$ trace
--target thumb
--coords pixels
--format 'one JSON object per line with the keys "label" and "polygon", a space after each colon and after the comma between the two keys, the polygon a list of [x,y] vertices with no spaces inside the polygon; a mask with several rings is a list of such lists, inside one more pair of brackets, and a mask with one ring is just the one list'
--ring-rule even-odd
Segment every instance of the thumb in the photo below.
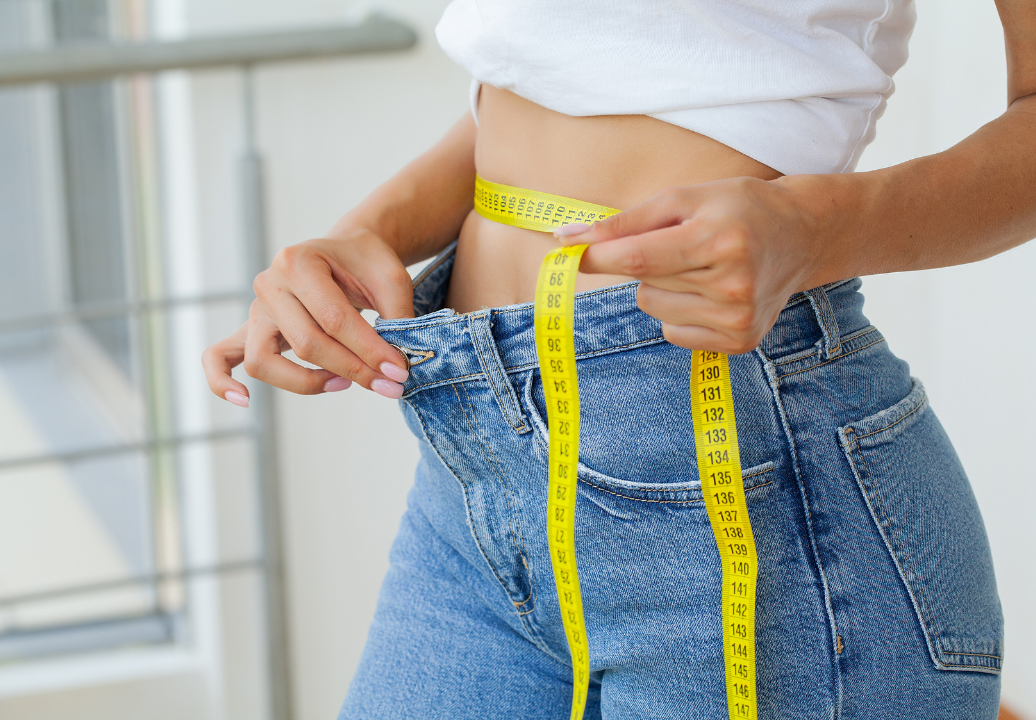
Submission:
{"label": "thumb", "polygon": [[693,213],[696,204],[690,188],[673,188],[659,193],[627,210],[590,225],[575,223],[563,226],[554,231],[554,236],[564,245],[589,244],[640,234],[654,230],[679,224]]}

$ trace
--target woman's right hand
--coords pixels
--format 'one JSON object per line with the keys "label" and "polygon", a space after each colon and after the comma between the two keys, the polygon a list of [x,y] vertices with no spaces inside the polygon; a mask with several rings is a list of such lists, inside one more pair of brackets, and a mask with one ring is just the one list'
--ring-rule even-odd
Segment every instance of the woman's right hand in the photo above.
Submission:
{"label": "woman's right hand", "polygon": [[[410,275],[394,250],[379,235],[359,227],[332,239],[315,239],[280,250],[270,267],[257,276],[253,285],[256,295],[245,324],[229,337],[207,348],[201,361],[212,393],[233,403],[248,407],[248,389],[230,375],[241,362],[250,377],[301,395],[343,390],[354,382],[389,398],[400,398],[408,373],[405,360],[395,348],[382,339],[361,315],[359,309],[373,309],[387,319],[413,317],[413,295]],[[281,355],[290,348],[298,358],[323,369],[304,368]]]}

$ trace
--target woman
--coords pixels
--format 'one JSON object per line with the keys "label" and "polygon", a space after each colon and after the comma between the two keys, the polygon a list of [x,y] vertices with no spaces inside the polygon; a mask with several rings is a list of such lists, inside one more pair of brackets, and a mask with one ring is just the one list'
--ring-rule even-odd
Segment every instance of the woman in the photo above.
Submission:
{"label": "woman", "polygon": [[[875,0],[596,3],[589,0],[559,4],[456,0],[437,29],[443,48],[474,75],[473,109],[438,143],[344,216],[326,237],[286,248],[259,277],[248,323],[204,355],[207,378],[216,395],[247,406],[247,389],[230,374],[242,361],[249,375],[292,392],[314,394],[359,385],[401,402],[423,453],[365,651],[341,717],[567,718],[572,673],[546,546],[546,418],[534,344],[531,300],[540,261],[558,243],[588,243],[577,286],[576,339],[583,419],[576,540],[593,674],[586,717],[725,718],[718,561],[698,482],[687,386],[691,347],[730,353],[745,487],[760,559],[756,637],[760,718],[995,718],[1003,626],[985,533],[965,475],[923,392],[863,315],[858,276],[979,261],[1036,236],[1036,11],[1024,0],[998,0],[1008,49],[1009,109],[949,151],[872,173],[850,174],[885,105],[913,23],[910,3]],[[490,181],[589,201],[624,211],[594,226],[566,225],[554,237],[491,222],[471,209],[476,172]],[[439,254],[412,287],[405,266]],[[288,348],[323,369],[304,369],[279,355]],[[356,308],[374,308],[382,319],[371,329]]]}

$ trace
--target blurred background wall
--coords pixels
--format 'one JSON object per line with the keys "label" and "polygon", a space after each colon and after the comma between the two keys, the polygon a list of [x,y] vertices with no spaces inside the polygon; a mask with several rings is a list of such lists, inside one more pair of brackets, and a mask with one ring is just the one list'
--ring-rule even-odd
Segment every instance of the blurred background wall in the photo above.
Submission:
{"label": "blurred background wall", "polygon": [[[238,70],[164,74],[148,86],[126,81],[76,93],[43,88],[0,91],[0,164],[22,162],[19,182],[0,172],[3,194],[21,199],[0,205],[0,266],[18,267],[18,296],[0,295],[0,316],[43,312],[51,305],[126,296],[125,277],[176,296],[233,294],[250,285],[239,210],[237,163],[243,148],[242,77]],[[1036,356],[1036,243],[969,267],[867,279],[867,314],[922,379],[972,479],[990,533],[1007,624],[1008,656],[1003,676],[1005,701],[1025,717],[1036,718],[1036,661],[1025,650],[1036,641],[1032,515],[1036,492],[1024,437],[1036,395],[1029,359]],[[361,651],[416,460],[416,448],[394,403],[356,388],[321,397],[276,396],[294,717],[304,720],[335,717]],[[24,654],[47,625],[23,604],[0,607],[0,620],[19,630],[19,646],[5,657],[0,634],[0,718],[262,718],[268,712],[260,585],[248,569],[187,582],[131,588],[47,612],[66,623],[104,613],[161,619],[155,627],[122,629],[124,641],[60,641],[44,653]],[[432,32],[446,2],[394,0],[376,6],[415,27],[421,39],[415,49],[401,54],[259,67],[254,76],[257,143],[266,161],[267,223],[273,249],[321,235],[344,211],[434,141],[467,109],[468,76],[443,56]],[[17,595],[78,578],[73,569],[57,569],[42,580],[13,567],[32,541],[39,567],[78,551],[95,575],[238,561],[256,554],[253,456],[232,437],[179,451],[168,458],[143,457],[92,474],[69,462],[38,466],[31,479],[0,468],[0,541],[0,591]],[[64,348],[44,373],[0,360],[0,458],[56,442],[41,435],[13,440],[34,388],[73,373],[99,348],[111,357],[86,383],[105,398],[121,386],[125,400],[115,409],[90,410],[116,420],[81,423],[130,440],[143,412],[177,432],[227,430],[248,422],[247,412],[209,397],[197,360],[203,347],[231,332],[244,317],[244,302],[169,313],[150,331],[167,344],[134,361],[129,338],[148,329],[110,320],[46,345]],[[910,61],[897,77],[897,92],[859,169],[875,169],[948,147],[1003,111],[1006,94],[1002,36],[992,1],[920,0]],[[316,25],[359,18],[371,7],[341,0],[154,0],[150,3],[111,0],[101,25],[130,37],[159,38]],[[91,219],[97,236],[161,238],[154,248],[139,240],[106,249],[114,258],[132,257],[136,270],[106,280],[74,258],[74,230],[75,168],[52,149],[77,147],[59,119],[75,110],[115,137],[132,136],[130,147],[111,152],[125,172],[91,166],[87,184],[107,181],[128,206]],[[55,41],[55,26],[67,33],[101,32],[69,7],[56,6],[65,26],[33,7],[43,0],[0,0],[0,50]],[[169,378],[170,412],[133,398],[152,376]],[[172,548],[141,561],[119,547],[159,544]],[[99,478],[115,478],[123,488],[119,501],[93,490]],[[20,490],[29,479],[52,489],[33,499]],[[158,476],[177,488],[177,502],[164,502]],[[115,512],[145,519],[121,524],[96,520]],[[25,355],[43,341],[21,338],[15,350]],[[103,117],[105,107],[120,107],[126,116]],[[44,208],[39,213],[14,213],[13,206]],[[989,361],[988,372],[975,372],[978,360]]]}

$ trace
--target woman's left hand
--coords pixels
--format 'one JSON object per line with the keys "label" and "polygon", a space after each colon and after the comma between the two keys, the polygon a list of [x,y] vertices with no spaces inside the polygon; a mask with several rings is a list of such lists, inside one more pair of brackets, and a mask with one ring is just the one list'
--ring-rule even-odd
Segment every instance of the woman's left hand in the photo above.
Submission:
{"label": "woman's left hand", "polygon": [[765,181],[753,178],[737,178],[666,190],[638,205],[598,223],[584,233],[585,225],[569,225],[554,233],[565,245],[589,244],[580,266],[580,272],[626,275],[641,280],[637,298],[640,309],[663,322],[663,334],[668,341],[679,346],[734,354],[752,351],[771,328],[791,294],[813,287],[821,253],[814,223],[796,201],[793,192],[778,181]]}

